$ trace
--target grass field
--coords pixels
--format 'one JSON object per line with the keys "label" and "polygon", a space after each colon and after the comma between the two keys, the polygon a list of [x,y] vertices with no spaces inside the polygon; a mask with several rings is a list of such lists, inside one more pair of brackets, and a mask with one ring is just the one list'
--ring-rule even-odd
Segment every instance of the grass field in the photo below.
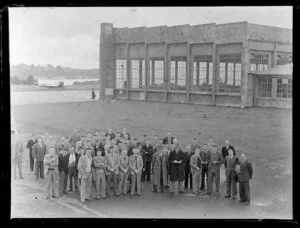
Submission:
{"label": "grass field", "polygon": [[[126,127],[133,137],[140,137],[146,133],[150,138],[156,134],[164,138],[167,130],[171,130],[183,147],[191,142],[194,137],[198,138],[203,143],[211,136],[219,146],[223,146],[226,138],[237,148],[238,155],[242,152],[247,154],[248,160],[253,163],[254,174],[251,184],[251,205],[249,210],[241,210],[240,206],[228,205],[223,197],[217,203],[209,204],[204,200],[203,205],[197,204],[190,198],[186,200],[180,199],[181,208],[186,211],[188,217],[197,216],[196,212],[205,206],[207,212],[205,216],[199,212],[199,218],[220,217],[239,217],[292,218],[292,110],[257,108],[248,109],[202,106],[183,104],[169,104],[149,102],[115,101],[108,103],[104,101],[91,102],[48,104],[13,106],[13,108],[18,126],[22,139],[26,141],[31,133],[47,132],[52,135],[62,136],[67,135],[75,128],[82,132],[96,129],[103,131],[110,127],[117,130]],[[118,204],[125,201],[115,201],[119,206],[114,208],[114,215],[122,217],[125,215],[129,217],[147,217],[153,215],[168,217],[180,213],[173,207],[177,202],[169,199],[161,198],[157,204],[152,203],[153,210],[147,209],[144,213],[136,206],[132,206],[133,213],[125,207]],[[104,213],[113,213],[105,206],[95,206],[92,202],[91,207]],[[224,174],[222,166],[222,174],[221,194],[225,196]],[[154,200],[149,195],[136,204],[141,205],[148,200]],[[165,208],[173,208],[169,214],[167,210],[161,211],[160,204]],[[154,208],[160,208],[160,213],[155,212]],[[226,213],[222,212],[221,208],[225,209]]]}

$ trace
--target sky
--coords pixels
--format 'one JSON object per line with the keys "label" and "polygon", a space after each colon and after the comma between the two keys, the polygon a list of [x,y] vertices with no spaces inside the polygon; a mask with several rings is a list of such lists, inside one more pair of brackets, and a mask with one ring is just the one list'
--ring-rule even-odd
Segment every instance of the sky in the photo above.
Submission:
{"label": "sky", "polygon": [[10,52],[10,65],[18,64],[22,63],[26,64],[43,65],[49,64],[75,68],[90,69],[99,67],[100,23],[113,23],[115,27],[120,27],[163,26],[161,25],[171,26],[187,24],[194,25],[198,24],[215,23],[219,24],[232,22],[247,21],[251,23],[288,28],[292,28],[292,7],[284,6],[278,7],[66,7],[56,8],[36,7],[32,8],[28,7],[9,8],[9,30]]}

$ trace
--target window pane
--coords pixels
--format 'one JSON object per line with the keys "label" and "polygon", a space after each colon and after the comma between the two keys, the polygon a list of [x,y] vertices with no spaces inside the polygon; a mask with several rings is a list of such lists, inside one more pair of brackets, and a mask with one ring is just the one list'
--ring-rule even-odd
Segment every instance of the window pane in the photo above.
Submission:
{"label": "window pane", "polygon": [[193,65],[193,85],[197,85],[197,62],[194,62]]}
{"label": "window pane", "polygon": [[208,84],[211,85],[212,85],[212,77],[213,63],[211,63],[213,62],[209,63],[209,80]]}
{"label": "window pane", "polygon": [[207,83],[207,63],[205,62],[200,62],[199,65],[199,83],[200,85],[204,83]]}
{"label": "window pane", "polygon": [[150,78],[149,89],[163,90],[164,88],[164,60],[159,60],[151,59],[150,62],[149,69],[150,67]]}
{"label": "window pane", "polygon": [[256,64],[251,64],[250,67],[250,71],[256,71]]}
{"label": "window pane", "polygon": [[116,62],[116,88],[126,88],[127,86],[127,81],[126,83],[127,77],[127,61],[125,60],[117,59]]}
{"label": "window pane", "polygon": [[228,63],[227,70],[227,84],[229,85],[233,85],[233,80],[234,64],[232,63]]}
{"label": "window pane", "polygon": [[176,71],[175,67],[176,63],[175,61],[171,61],[170,64],[170,83],[174,83],[175,85],[175,69]]}
{"label": "window pane", "polygon": [[225,70],[226,68],[225,67],[226,63],[220,63],[220,70],[219,68],[220,73],[219,71],[220,77],[220,81],[223,83],[225,83]]}
{"label": "window pane", "polygon": [[131,60],[131,87],[129,88],[139,88],[139,78],[140,74],[138,73],[140,73],[139,60]]}
{"label": "window pane", "polygon": [[178,61],[178,85],[180,85],[185,86],[186,84],[186,62],[184,61]]}
{"label": "window pane", "polygon": [[235,84],[236,86],[240,86],[241,84],[241,65],[240,63],[236,63],[235,66]]}

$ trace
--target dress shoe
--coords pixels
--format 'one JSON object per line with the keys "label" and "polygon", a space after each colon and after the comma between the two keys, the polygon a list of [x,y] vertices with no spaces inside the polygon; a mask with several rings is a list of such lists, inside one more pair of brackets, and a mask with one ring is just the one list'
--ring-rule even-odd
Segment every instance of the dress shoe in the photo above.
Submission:
{"label": "dress shoe", "polygon": [[98,200],[101,198],[98,196],[96,196],[95,199]]}
{"label": "dress shoe", "polygon": [[230,198],[231,196],[230,195],[226,195],[225,198]]}
{"label": "dress shoe", "polygon": [[20,177],[20,179],[25,179],[22,177]]}
{"label": "dress shoe", "polygon": [[91,199],[89,198],[84,199],[87,201],[91,201]]}
{"label": "dress shoe", "polygon": [[246,204],[244,205],[250,205],[250,202],[248,201],[244,203]]}
{"label": "dress shoe", "polygon": [[139,196],[141,196],[141,194],[139,193],[136,194]]}
{"label": "dress shoe", "polygon": [[239,200],[240,203],[244,203],[246,201],[242,200]]}
{"label": "dress shoe", "polygon": [[212,193],[210,192],[206,192],[206,194],[210,195]]}
{"label": "dress shoe", "polygon": [[165,188],[169,188],[169,186],[165,186]]}
{"label": "dress shoe", "polygon": [[156,192],[158,191],[156,189],[151,192],[157,193]]}
{"label": "dress shoe", "polygon": [[184,191],[179,191],[180,194],[185,193]]}
{"label": "dress shoe", "polygon": [[234,200],[237,198],[234,196],[231,198]]}

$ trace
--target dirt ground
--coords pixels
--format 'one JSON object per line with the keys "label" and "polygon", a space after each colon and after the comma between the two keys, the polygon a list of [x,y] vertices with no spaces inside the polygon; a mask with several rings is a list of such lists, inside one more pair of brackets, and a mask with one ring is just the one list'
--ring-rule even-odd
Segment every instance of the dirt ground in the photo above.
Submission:
{"label": "dirt ground", "polygon": [[236,108],[202,106],[183,104],[170,104],[149,102],[117,101],[95,101],[91,102],[48,104],[14,106],[13,109],[21,137],[25,144],[32,132],[36,133],[47,132],[52,135],[66,136],[75,128],[82,132],[86,132],[97,129],[103,131],[110,127],[117,130],[126,127],[133,137],[140,137],[145,134],[152,138],[156,134],[163,138],[168,130],[172,130],[176,137],[183,146],[188,145],[195,136],[203,143],[211,136],[219,146],[223,146],[226,138],[237,148],[237,153],[246,153],[249,161],[253,163],[254,175],[250,183],[251,191],[251,206],[242,205],[236,201],[225,199],[224,165],[221,169],[221,175],[220,196],[193,196],[188,192],[182,195],[157,194],[151,193],[151,184],[142,184],[143,196],[130,198],[129,196],[89,202],[83,207],[79,202],[79,195],[74,194],[57,200],[45,200],[43,180],[34,181],[34,175],[29,170],[28,150],[24,153],[23,164],[26,179],[12,182],[12,217],[113,217],[178,218],[259,218],[292,219],[292,110],[261,108],[242,109]]}

